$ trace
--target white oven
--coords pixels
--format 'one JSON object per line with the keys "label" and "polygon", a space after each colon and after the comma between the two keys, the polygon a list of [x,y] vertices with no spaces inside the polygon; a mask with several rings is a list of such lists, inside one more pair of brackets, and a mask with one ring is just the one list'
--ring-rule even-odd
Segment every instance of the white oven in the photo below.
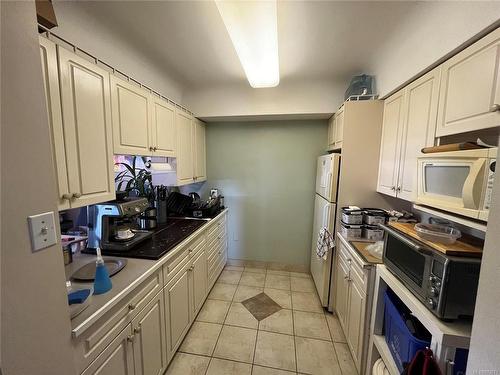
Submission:
{"label": "white oven", "polygon": [[497,148],[469,150],[435,153],[418,157],[417,180],[417,190],[416,203],[425,205],[472,218],[487,221],[491,199],[496,164]]}

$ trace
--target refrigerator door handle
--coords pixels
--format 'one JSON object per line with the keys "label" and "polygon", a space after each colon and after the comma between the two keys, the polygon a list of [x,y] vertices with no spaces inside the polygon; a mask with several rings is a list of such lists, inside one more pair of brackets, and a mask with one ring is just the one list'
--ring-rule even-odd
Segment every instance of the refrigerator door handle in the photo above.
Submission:
{"label": "refrigerator door handle", "polygon": [[330,204],[327,204],[323,209],[323,227],[324,227],[328,229],[329,223],[329,218]]}
{"label": "refrigerator door handle", "polygon": [[327,174],[326,189],[325,194],[328,199],[331,200],[332,180],[332,176],[333,176],[332,172],[328,172]]}

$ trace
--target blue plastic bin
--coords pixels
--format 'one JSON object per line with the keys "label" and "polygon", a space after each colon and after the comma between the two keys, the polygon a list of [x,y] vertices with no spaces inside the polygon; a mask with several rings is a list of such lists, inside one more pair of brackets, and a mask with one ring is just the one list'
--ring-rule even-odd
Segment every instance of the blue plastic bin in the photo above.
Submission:
{"label": "blue plastic bin", "polygon": [[404,370],[404,364],[410,362],[418,350],[423,349],[430,346],[430,341],[421,340],[413,336],[407,327],[403,318],[403,314],[409,314],[410,312],[407,308],[392,291],[388,289],[384,295],[385,308],[384,319],[384,323],[385,339],[389,347],[391,353],[400,372]]}

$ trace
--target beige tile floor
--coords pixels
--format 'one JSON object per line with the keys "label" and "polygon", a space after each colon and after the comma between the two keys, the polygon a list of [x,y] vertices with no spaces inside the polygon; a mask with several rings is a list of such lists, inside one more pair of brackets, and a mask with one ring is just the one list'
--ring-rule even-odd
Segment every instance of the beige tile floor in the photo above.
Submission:
{"label": "beige tile floor", "polygon": [[[280,271],[262,268],[227,266],[212,289],[204,305],[170,365],[166,375],[285,375],[295,374],[328,375],[357,375],[356,370],[337,317],[325,311],[321,306],[310,275],[303,273]],[[240,302],[264,292],[284,309],[258,322]]]}

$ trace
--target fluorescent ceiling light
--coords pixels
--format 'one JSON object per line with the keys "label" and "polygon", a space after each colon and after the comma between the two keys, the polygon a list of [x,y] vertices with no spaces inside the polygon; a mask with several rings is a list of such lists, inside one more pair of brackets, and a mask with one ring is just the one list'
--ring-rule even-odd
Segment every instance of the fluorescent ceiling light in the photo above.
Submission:
{"label": "fluorescent ceiling light", "polygon": [[279,84],[279,63],[278,52],[277,7],[276,0],[247,1],[225,0],[215,0],[216,4],[250,84],[253,88],[274,87]]}

